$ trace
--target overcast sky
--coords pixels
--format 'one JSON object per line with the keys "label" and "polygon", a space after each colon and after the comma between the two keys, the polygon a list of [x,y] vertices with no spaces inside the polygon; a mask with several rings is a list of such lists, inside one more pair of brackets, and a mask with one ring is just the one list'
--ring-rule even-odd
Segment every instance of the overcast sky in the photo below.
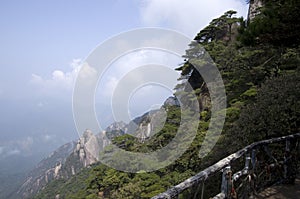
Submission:
{"label": "overcast sky", "polygon": [[[0,2],[0,65],[1,69],[0,78],[0,158],[6,157],[18,154],[31,155],[35,153],[39,147],[44,146],[43,150],[52,150],[63,143],[76,139],[77,134],[73,120],[72,111],[72,91],[75,79],[82,62],[97,45],[116,34],[136,28],[147,27],[159,27],[172,29],[180,32],[192,38],[213,19],[232,9],[238,11],[238,16],[246,16],[247,6],[244,0],[115,0],[47,0],[43,1],[31,0],[22,1],[12,0]],[[114,64],[122,67],[112,67],[105,80],[101,82],[97,91],[99,99],[109,97],[113,88],[123,73],[150,59],[164,59],[162,55],[149,51],[140,51]],[[149,98],[146,94],[153,88],[143,88],[140,93],[132,97],[130,114],[133,117],[142,113],[153,103],[160,104],[171,92],[160,88],[156,91],[159,97],[152,101],[138,103],[141,98]],[[111,116],[102,111],[98,116],[98,120],[103,120],[105,125],[111,121]],[[182,62],[181,58],[174,57],[169,59],[168,64],[175,68]],[[107,103],[100,103],[96,106],[107,105]]]}

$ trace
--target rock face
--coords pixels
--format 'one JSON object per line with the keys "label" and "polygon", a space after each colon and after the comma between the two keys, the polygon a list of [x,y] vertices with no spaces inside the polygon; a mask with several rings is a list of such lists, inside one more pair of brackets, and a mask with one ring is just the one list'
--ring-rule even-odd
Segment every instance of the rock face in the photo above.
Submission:
{"label": "rock face", "polygon": [[149,138],[162,129],[167,116],[167,114],[164,108],[163,107],[157,110],[153,110],[148,112],[139,118],[139,123],[138,123],[133,127],[128,127],[128,129],[131,129],[131,132],[128,131],[125,133],[133,135],[138,138],[139,142],[145,142],[145,140]]}
{"label": "rock face", "polygon": [[164,102],[164,106],[180,106],[180,104],[177,98],[172,96],[173,97],[166,98],[168,99]]}
{"label": "rock face", "polygon": [[125,131],[124,130],[126,127],[126,123],[125,123],[121,121],[122,122],[115,122],[109,126],[104,130],[107,132],[109,132],[121,130]]}
{"label": "rock face", "polygon": [[[123,122],[117,122],[110,125],[106,130],[95,135],[90,130],[86,130],[80,138],[76,141],[63,145],[42,161],[29,173],[26,180],[18,191],[18,196],[21,198],[29,198],[37,193],[41,190],[51,181],[55,179],[67,179],[74,175],[76,175],[81,169],[99,161],[99,155],[102,150],[111,143],[111,141],[114,137],[122,135],[126,133],[137,137],[142,142],[161,130],[167,117],[164,106],[168,105],[169,106],[179,106],[178,100],[174,97],[169,97],[161,108],[157,110],[152,110],[139,117],[136,118],[127,125]],[[60,198],[58,194],[56,198]]]}
{"label": "rock face", "polygon": [[176,97],[172,96],[172,97],[167,98],[163,105],[160,109],[150,111],[141,116],[136,118],[129,123],[125,128],[125,132],[126,134],[130,134],[136,137],[137,137],[140,142],[145,142],[145,140],[149,138],[161,130],[163,127],[167,117],[167,111],[166,113],[167,106],[175,106],[180,107],[180,103]]}
{"label": "rock face", "polygon": [[105,131],[102,132],[103,143],[105,144],[107,140],[105,140],[105,136],[107,137],[109,141],[114,137],[124,135],[126,130],[127,126],[124,122],[120,121],[122,122],[115,122],[106,128]]}
{"label": "rock face", "polygon": [[18,191],[17,194],[22,198],[27,198],[36,193],[49,182],[54,179],[58,179],[60,176],[60,170],[62,166],[62,164],[66,161],[67,157],[71,154],[75,144],[74,142],[70,142],[60,147],[52,153],[46,158],[41,161],[27,176],[26,180]]}
{"label": "rock face", "polygon": [[248,13],[248,21],[250,21],[254,19],[255,17],[255,16],[259,14],[259,7],[260,9],[263,5],[263,4],[262,0],[250,0],[249,8]]}
{"label": "rock face", "polygon": [[76,151],[74,151],[79,158],[80,162],[82,162],[84,167],[85,167],[98,161],[98,155],[100,151],[102,148],[100,141],[90,130],[86,130],[83,135],[78,141],[76,147]]}
{"label": "rock face", "polygon": [[94,135],[90,130],[86,130],[83,134],[81,138],[74,142],[69,143],[62,146],[56,150],[46,158],[39,163],[28,175],[26,180],[18,191],[18,195],[22,198],[29,198],[35,194],[44,187],[48,183],[53,180],[62,178],[67,179],[76,174],[83,168],[88,166],[98,161],[98,155],[102,149],[111,142],[105,138],[103,133],[99,133],[98,135]]}

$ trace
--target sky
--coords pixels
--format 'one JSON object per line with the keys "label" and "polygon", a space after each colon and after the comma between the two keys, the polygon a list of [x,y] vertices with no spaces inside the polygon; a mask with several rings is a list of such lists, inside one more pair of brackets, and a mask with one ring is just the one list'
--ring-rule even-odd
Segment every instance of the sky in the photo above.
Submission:
{"label": "sky", "polygon": [[[117,0],[63,0],[47,0],[43,1],[33,0],[19,1],[21,0],[0,1],[0,71],[0,159],[17,155],[28,156],[47,153],[59,146],[78,137],[73,119],[72,108],[72,93],[77,75],[84,60],[99,44],[117,34],[133,29],[147,27],[156,27],[172,29],[192,38],[213,19],[230,10],[238,10],[238,16],[246,16],[248,7],[244,0]],[[97,112],[98,120],[102,121],[103,125],[109,125],[113,118],[108,113],[110,108],[109,104],[112,91],[122,76],[129,71],[142,64],[153,60],[168,64],[175,69],[182,61],[181,57],[168,56],[167,63],[162,53],[141,50],[116,61],[99,84],[96,94],[96,108],[102,106],[101,112]],[[129,104],[130,109],[129,113],[132,118],[141,114],[151,107],[161,104],[167,97],[171,95],[172,91],[159,87],[155,89],[150,86],[139,89],[132,97]],[[140,100],[154,98],[148,93],[155,94],[156,98],[152,100]]]}

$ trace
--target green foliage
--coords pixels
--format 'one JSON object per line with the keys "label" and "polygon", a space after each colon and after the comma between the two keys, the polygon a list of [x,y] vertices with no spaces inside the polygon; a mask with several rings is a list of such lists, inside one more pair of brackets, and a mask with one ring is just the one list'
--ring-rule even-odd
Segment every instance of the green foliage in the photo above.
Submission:
{"label": "green foliage", "polygon": [[[298,72],[269,79],[264,83],[257,94],[256,102],[246,107],[241,114],[236,126],[232,133],[236,135],[240,141],[240,145],[245,145],[258,140],[285,135],[297,133],[299,132],[300,120],[300,76]],[[241,134],[236,134],[236,132],[244,132]]]}
{"label": "green foliage", "polygon": [[[196,42],[191,43],[184,56],[185,61],[177,70],[181,71],[183,81],[176,86],[176,93],[189,103],[199,102],[201,110],[199,114],[199,127],[195,138],[191,145],[183,155],[168,167],[149,173],[141,172],[136,174],[120,172],[101,164],[85,169],[77,175],[68,180],[57,180],[47,186],[36,198],[54,198],[56,194],[60,194],[61,198],[131,198],[144,199],[149,198],[179,183],[231,153],[254,141],[266,138],[299,132],[300,120],[300,80],[299,71],[300,59],[299,54],[300,50],[298,34],[299,30],[299,0],[279,0],[275,1],[265,0],[266,6],[262,8],[261,13],[254,21],[249,24],[241,18],[234,17],[235,11],[229,11],[220,17],[214,20],[205,28],[199,32],[195,38]],[[208,129],[211,115],[209,103],[204,103],[210,96],[205,82],[201,75],[194,67],[191,60],[196,60],[199,67],[205,67],[211,63],[211,56],[222,76],[226,88],[227,100],[226,116],[226,120],[221,137],[212,151],[203,159],[199,159],[199,151]],[[160,149],[167,145],[175,136],[181,121],[182,114],[192,115],[193,110],[186,110],[182,112],[178,107],[165,107],[168,112],[166,122],[162,130],[141,144],[134,136],[126,135],[113,138],[113,143],[125,150],[146,153]],[[209,187],[205,194],[207,198],[219,192],[219,178],[205,185]],[[183,194],[182,198],[193,198],[199,187],[187,191]],[[103,151],[104,155],[112,152],[113,147],[109,146]],[[116,156],[116,164],[123,163]],[[194,124],[184,126],[188,130]],[[180,150],[180,143],[178,143],[176,150]],[[191,95],[192,91],[196,95],[196,99]],[[187,84],[190,84],[192,88],[188,88]],[[159,157],[165,159],[170,157]]]}
{"label": "green foliage", "polygon": [[225,13],[220,17],[211,21],[209,25],[199,32],[195,38],[195,40],[201,43],[208,43],[216,40],[231,41],[232,39],[233,30],[233,25],[238,22],[240,22],[240,18],[232,17],[238,12],[231,10]]}
{"label": "green foliage", "polygon": [[260,9],[260,13],[249,25],[246,29],[242,29],[241,32],[242,33],[239,38],[244,45],[259,45],[268,43],[277,46],[291,46],[295,47],[299,45],[300,40],[299,36],[300,24],[300,0],[264,0],[264,6]]}

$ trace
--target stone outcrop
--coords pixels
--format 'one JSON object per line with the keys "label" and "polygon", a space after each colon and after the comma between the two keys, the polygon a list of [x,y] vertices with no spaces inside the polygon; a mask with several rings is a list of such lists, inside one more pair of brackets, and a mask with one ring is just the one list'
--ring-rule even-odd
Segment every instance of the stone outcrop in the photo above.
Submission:
{"label": "stone outcrop", "polygon": [[125,131],[124,130],[126,127],[126,123],[125,123],[121,121],[122,122],[115,122],[113,123],[104,130],[107,132],[111,132],[121,130]]}
{"label": "stone outcrop", "polygon": [[52,153],[46,158],[41,161],[27,176],[26,180],[25,181],[20,188],[17,193],[20,197],[21,198],[27,198],[36,193],[49,182],[53,180],[53,179],[57,179],[61,177],[60,175],[60,171],[62,167],[62,164],[66,161],[67,157],[71,154],[75,145],[75,143],[74,142],[70,142],[60,147]]}
{"label": "stone outcrop", "polygon": [[103,132],[96,135],[93,134],[90,130],[86,130],[80,138],[75,142],[68,143],[62,146],[52,153],[46,158],[39,163],[28,175],[26,180],[18,191],[18,195],[22,198],[29,198],[43,188],[48,183],[53,180],[62,178],[67,179],[76,174],[83,168],[97,162],[99,158],[98,155],[102,149],[111,142],[105,137]]}
{"label": "stone outcrop", "polygon": [[260,8],[264,5],[263,4],[262,0],[250,0],[248,14],[248,21],[250,21],[254,19],[256,15],[257,16],[260,13],[259,8]]}
{"label": "stone outcrop", "polygon": [[178,106],[179,108],[180,104],[179,101],[176,97],[172,96],[172,97],[167,98],[164,103],[164,106]]}
{"label": "stone outcrop", "polygon": [[[64,145],[59,148],[38,164],[28,175],[26,180],[18,191],[19,198],[29,198],[37,193],[47,185],[51,181],[55,179],[61,179],[59,178],[67,179],[76,174],[83,168],[95,163],[99,161],[99,155],[102,150],[111,143],[111,138],[122,135],[126,133],[134,136],[138,138],[140,142],[143,142],[161,130],[166,119],[166,112],[163,105],[159,110],[152,110],[139,117],[136,118],[127,125],[123,122],[116,122],[112,124],[103,131],[95,135],[90,130],[86,130],[78,140]],[[164,105],[173,106],[179,106],[178,100],[174,97],[170,97],[165,101]],[[56,198],[60,198],[58,194]]]}
{"label": "stone outcrop", "polygon": [[101,147],[100,142],[98,139],[90,130],[86,130],[83,135],[78,141],[76,146],[76,150],[74,152],[78,155],[79,159],[83,165],[85,167],[98,161],[98,155],[102,149],[102,145]]}

